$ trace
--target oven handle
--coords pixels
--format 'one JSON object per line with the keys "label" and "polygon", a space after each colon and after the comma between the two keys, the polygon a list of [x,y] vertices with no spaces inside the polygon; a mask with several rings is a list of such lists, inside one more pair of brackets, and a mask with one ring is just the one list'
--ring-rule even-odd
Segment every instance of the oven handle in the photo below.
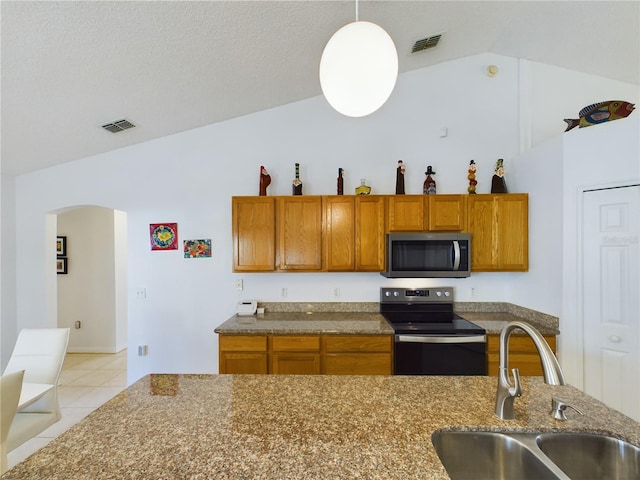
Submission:
{"label": "oven handle", "polygon": [[427,335],[395,335],[395,341],[401,343],[429,343],[436,344],[434,343],[444,344],[442,343],[451,344],[474,343],[485,343],[486,341],[485,335],[465,336],[449,336]]}
{"label": "oven handle", "polygon": [[454,256],[453,271],[458,271],[460,266],[461,256],[459,241],[455,240],[453,242],[454,252]]}

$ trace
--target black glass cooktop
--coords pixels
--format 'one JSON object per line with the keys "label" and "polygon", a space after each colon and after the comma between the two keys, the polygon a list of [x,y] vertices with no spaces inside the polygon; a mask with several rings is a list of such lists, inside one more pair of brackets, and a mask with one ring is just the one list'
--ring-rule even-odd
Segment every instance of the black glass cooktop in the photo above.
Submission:
{"label": "black glass cooktop", "polygon": [[385,318],[397,334],[432,334],[455,335],[482,335],[486,333],[485,329],[453,313],[442,312],[434,313],[419,313],[397,312],[395,313],[382,313]]}

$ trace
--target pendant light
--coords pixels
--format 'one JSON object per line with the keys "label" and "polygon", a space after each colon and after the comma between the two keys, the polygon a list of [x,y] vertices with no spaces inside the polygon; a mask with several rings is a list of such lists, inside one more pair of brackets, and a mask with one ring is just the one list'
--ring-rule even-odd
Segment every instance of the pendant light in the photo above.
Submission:
{"label": "pendant light", "polygon": [[372,22],[358,21],[358,0],[356,0],[356,21],[345,25],[334,34],[326,45],[321,58],[319,72],[321,88],[326,99],[334,109],[345,116],[354,117],[363,117],[376,111],[385,103],[391,94],[395,85],[398,73],[398,57],[394,42],[384,29]]}

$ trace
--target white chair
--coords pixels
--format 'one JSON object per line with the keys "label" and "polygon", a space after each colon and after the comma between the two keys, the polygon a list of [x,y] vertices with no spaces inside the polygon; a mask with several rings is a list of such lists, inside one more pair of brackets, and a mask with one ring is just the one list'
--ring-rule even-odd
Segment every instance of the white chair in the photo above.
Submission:
{"label": "white chair", "polygon": [[67,350],[69,335],[69,328],[50,328],[48,329],[24,329],[20,331],[12,354],[5,370],[5,374],[21,370],[25,370],[24,377],[25,390],[30,384],[45,384],[53,386],[50,390],[36,401],[17,412],[10,428],[6,444],[8,453],[28,440],[36,436],[53,424],[60,420],[61,416],[57,393],[57,386]]}
{"label": "white chair", "polygon": [[4,375],[0,379],[0,475],[6,471],[8,464],[6,443],[9,431],[17,411],[19,401],[23,382],[24,371],[22,370]]}

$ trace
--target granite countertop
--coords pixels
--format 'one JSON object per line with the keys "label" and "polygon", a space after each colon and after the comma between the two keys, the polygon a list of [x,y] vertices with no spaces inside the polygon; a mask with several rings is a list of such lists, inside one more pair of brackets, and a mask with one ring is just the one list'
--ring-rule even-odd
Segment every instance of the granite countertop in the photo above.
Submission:
{"label": "granite countertop", "polygon": [[[522,377],[523,396],[515,400],[516,421],[499,420],[494,414],[496,377],[348,376],[225,375],[165,375],[145,376],[5,474],[2,479],[92,480],[129,479],[338,479],[370,478],[401,479],[444,479],[448,478],[431,442],[431,434],[439,429],[531,431],[588,431],[612,435],[640,446],[640,424],[595,400],[571,386],[548,386],[538,377]],[[584,417],[568,411],[569,421],[556,421],[549,414],[551,395],[558,395],[581,409]]]}
{"label": "granite countertop", "polygon": [[267,312],[267,313],[248,316],[234,316],[215,329],[215,333],[230,334],[351,334],[374,335],[393,335],[393,330],[380,313],[369,312]]}
{"label": "granite countertop", "polygon": [[[350,334],[373,335],[390,335],[395,332],[378,311],[368,311],[366,305],[361,305],[363,310],[326,311],[314,309],[312,304],[304,304],[308,309],[280,311],[273,311],[269,308],[266,313],[247,316],[233,316],[215,329],[215,333],[255,335],[262,334]],[[457,314],[485,329],[488,334],[499,334],[507,323],[515,320],[528,322],[539,330],[542,334],[558,335],[558,318],[530,311],[518,311],[514,313],[502,311],[470,311],[456,310]],[[322,304],[325,309],[330,308],[326,304]]]}

